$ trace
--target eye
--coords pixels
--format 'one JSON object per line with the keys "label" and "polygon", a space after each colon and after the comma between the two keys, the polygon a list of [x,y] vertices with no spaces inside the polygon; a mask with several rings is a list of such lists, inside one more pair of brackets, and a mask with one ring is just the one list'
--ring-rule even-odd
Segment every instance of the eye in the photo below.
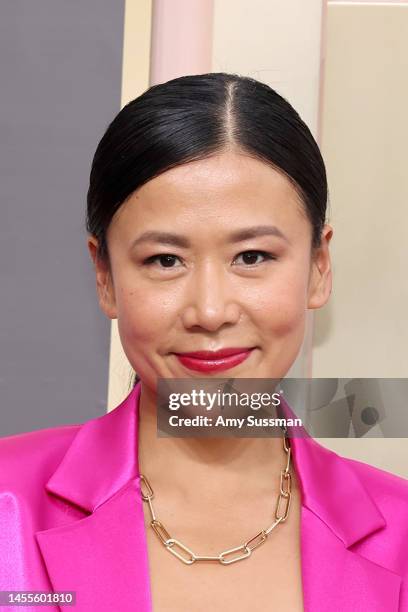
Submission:
{"label": "eye", "polygon": [[276,257],[269,253],[264,251],[256,250],[249,250],[239,254],[238,257],[243,256],[246,267],[252,267],[264,262],[257,260],[257,258],[260,254],[265,260],[275,260]]}
{"label": "eye", "polygon": [[149,257],[145,261],[144,259],[143,265],[152,265],[158,260],[164,265],[158,267],[169,268],[173,268],[178,266],[171,265],[175,262],[173,261],[179,259],[177,256],[170,254],[160,254]]}

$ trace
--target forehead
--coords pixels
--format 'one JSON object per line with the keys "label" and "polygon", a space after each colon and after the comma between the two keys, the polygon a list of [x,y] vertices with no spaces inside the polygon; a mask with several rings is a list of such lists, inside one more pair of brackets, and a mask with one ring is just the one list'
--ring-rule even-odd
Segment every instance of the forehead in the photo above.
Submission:
{"label": "forehead", "polygon": [[140,228],[142,224],[156,224],[160,221],[179,226],[185,225],[185,229],[191,228],[193,223],[220,223],[244,220],[271,221],[289,224],[301,222],[305,217],[303,208],[296,190],[288,179],[281,173],[265,162],[236,152],[225,152],[205,159],[189,162],[171,169],[150,180],[130,196],[117,212],[115,222],[126,227],[133,223]]}

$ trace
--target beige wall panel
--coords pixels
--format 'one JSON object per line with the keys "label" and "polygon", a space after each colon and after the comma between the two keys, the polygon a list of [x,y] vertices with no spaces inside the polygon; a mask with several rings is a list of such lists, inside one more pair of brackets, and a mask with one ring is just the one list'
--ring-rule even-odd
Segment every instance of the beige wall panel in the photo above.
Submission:
{"label": "beige wall panel", "polygon": [[123,59],[122,80],[121,107],[125,106],[128,102],[142,93],[149,85],[150,59],[151,34],[152,12],[152,0],[126,0],[125,5],[124,36]]}
{"label": "beige wall panel", "polygon": [[[408,276],[406,271],[408,258],[408,243],[406,236],[408,225],[408,191],[406,177],[407,156],[408,58],[408,6],[334,3],[328,6],[326,64],[322,129],[322,148],[328,171],[331,194],[331,222],[335,228],[332,246],[334,273],[333,293],[329,304],[315,315],[313,363],[313,376],[318,377],[408,377],[408,354],[406,348],[408,341]],[[408,478],[408,439],[322,439],[318,440],[337,452],[372,464]]]}
{"label": "beige wall panel", "polygon": [[408,102],[408,7],[395,6],[329,5],[327,25],[327,46],[322,141],[322,149],[327,165],[331,195],[331,221],[334,227],[332,246],[334,273],[334,284],[331,300],[315,317],[315,342],[313,356],[313,373],[315,377],[406,377],[408,373],[408,318],[408,277],[406,270],[408,247],[406,232],[408,225],[408,191],[406,178],[408,125],[406,117]]}

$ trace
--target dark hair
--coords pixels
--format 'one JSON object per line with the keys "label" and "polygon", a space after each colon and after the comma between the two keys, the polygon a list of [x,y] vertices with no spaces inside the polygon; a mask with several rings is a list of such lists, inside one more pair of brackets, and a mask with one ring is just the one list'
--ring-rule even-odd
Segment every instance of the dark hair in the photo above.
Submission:
{"label": "dark hair", "polygon": [[289,102],[269,86],[252,78],[229,73],[209,73],[180,77],[151,87],[124,107],[110,124],[98,145],[93,160],[87,197],[86,230],[98,239],[98,257],[109,262],[106,232],[114,214],[129,196],[146,182],[171,168],[187,162],[205,158],[227,149],[237,150],[268,163],[288,178],[296,190],[312,228],[312,249],[320,245],[321,233],[325,220],[328,192],[325,165],[318,146],[309,129]]}

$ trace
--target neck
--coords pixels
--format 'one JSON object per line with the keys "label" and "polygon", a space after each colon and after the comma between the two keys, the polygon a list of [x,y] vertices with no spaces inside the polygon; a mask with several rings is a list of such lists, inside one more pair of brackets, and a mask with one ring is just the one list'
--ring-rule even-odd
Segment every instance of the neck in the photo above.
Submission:
{"label": "neck", "polygon": [[164,495],[173,495],[187,499],[210,499],[222,492],[222,497],[232,502],[242,497],[243,489],[247,495],[268,495],[279,490],[279,480],[280,472],[286,465],[287,456],[283,447],[283,434],[276,437],[244,438],[243,437],[195,438],[157,437],[157,406],[156,395],[142,384],[139,403],[138,450],[139,471],[147,477],[154,490],[159,490]]}

